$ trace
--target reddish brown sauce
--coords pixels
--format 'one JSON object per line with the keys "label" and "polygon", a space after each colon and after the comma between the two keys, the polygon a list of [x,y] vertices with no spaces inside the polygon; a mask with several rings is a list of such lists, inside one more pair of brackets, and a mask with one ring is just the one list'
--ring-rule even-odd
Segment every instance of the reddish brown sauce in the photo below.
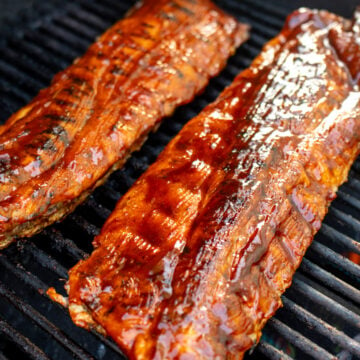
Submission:
{"label": "reddish brown sauce", "polygon": [[38,96],[22,109],[15,113],[0,130],[0,247],[4,246],[16,236],[30,236],[46,224],[56,220],[71,210],[79,198],[91,191],[112,168],[119,167],[128,154],[139,146],[146,136],[162,118],[172,113],[176,106],[190,101],[207,83],[210,77],[218,73],[236,47],[247,38],[247,26],[238,23],[231,17],[224,14],[208,0],[146,1],[140,6],[136,6],[129,15],[107,31],[88,50],[84,56],[78,59],[67,69],[56,75],[50,87],[41,91]]}
{"label": "reddish brown sauce", "polygon": [[359,22],[351,23],[330,13],[303,9],[291,14],[282,32],[273,40],[269,42],[250,68],[241,73],[216,101],[185,126],[148,170],[122,198],[95,241],[95,252],[71,270],[68,285],[70,314],[77,324],[84,327],[99,325],[124,349],[130,358],[147,359],[185,359],[238,358],[259,340],[263,326],[281,304],[280,296],[290,284],[292,277],[323,218],[338,186],[346,180],[349,168],[360,150],[360,93],[358,87],[358,56],[351,56],[355,50],[359,54]]}

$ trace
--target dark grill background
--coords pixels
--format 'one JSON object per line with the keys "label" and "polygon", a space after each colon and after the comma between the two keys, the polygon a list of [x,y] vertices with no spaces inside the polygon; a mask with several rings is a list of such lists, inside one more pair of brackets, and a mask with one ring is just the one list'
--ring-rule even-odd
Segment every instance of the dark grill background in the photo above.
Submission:
{"label": "dark grill background", "polygon": [[[43,294],[49,286],[55,286],[58,291],[64,294],[63,287],[69,268],[91,251],[91,242],[120,197],[157,156],[163,148],[185,123],[216,97],[238,72],[249,65],[264,43],[279,32],[288,13],[304,2],[279,0],[270,2],[265,0],[226,0],[218,3],[239,19],[252,25],[251,38],[230,60],[226,69],[210,83],[205,92],[189,105],[179,109],[172,118],[166,120],[156,134],[151,135],[141,151],[135,153],[122,170],[118,171],[81,206],[63,222],[52,226],[30,240],[19,241],[0,253],[0,360],[25,358],[44,359],[122,359],[121,352],[113,342],[95,333],[90,333],[73,325],[66,311]],[[360,358],[360,267],[342,256],[352,252],[360,255],[360,160],[352,168],[349,182],[342,186],[319,233],[294,278],[293,284],[283,297],[284,306],[267,325],[261,343],[246,359],[314,359],[330,359],[335,357],[344,360]],[[75,57],[82,54],[93,39],[123,15],[134,1],[106,0],[80,0],[68,2],[54,0],[41,4],[2,28],[0,39],[0,122],[4,121],[16,110],[27,103],[38,91],[49,83],[55,73],[70,64]],[[327,7],[344,15],[350,15],[352,0],[331,1]],[[319,0],[323,7],[326,2]],[[311,1],[316,7],[317,1]]]}

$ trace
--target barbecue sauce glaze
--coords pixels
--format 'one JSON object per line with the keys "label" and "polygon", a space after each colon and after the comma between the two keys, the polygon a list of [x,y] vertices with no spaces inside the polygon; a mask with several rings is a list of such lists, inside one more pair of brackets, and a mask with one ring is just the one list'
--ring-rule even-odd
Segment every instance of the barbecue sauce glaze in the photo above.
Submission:
{"label": "barbecue sauce glaze", "polygon": [[6,246],[16,237],[30,236],[44,227],[71,212],[94,188],[102,183],[110,173],[122,165],[130,153],[141,145],[150,131],[155,129],[162,118],[171,114],[178,105],[189,102],[207,84],[210,77],[216,75],[223,67],[235,48],[247,38],[247,26],[237,23],[235,19],[223,13],[208,0],[155,1],[147,0],[140,4],[136,5],[130,13],[101,36],[88,50],[85,55],[78,59],[68,68],[55,76],[50,87],[41,91],[29,104],[14,114],[0,129],[0,248]]}
{"label": "barbecue sauce glaze", "polygon": [[280,296],[290,284],[293,275],[318,229],[338,186],[345,181],[350,167],[359,152],[360,121],[359,62],[359,19],[357,14],[353,23],[327,12],[302,9],[290,15],[282,32],[267,44],[250,68],[242,72],[214,103],[208,106],[182,129],[154,163],[122,198],[94,242],[95,250],[88,259],[80,262],[71,270],[67,286],[70,314],[77,325],[87,328],[95,327],[111,336],[132,359],[238,359],[260,339],[262,327],[281,305]]}

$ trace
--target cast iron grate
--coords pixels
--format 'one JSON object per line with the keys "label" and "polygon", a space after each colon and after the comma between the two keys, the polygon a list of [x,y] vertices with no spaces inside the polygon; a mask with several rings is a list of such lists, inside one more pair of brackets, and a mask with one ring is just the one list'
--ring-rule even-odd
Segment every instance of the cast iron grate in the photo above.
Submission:
{"label": "cast iron grate", "polygon": [[[94,332],[90,333],[73,325],[66,311],[44,295],[47,288],[54,285],[62,293],[68,269],[91,251],[91,242],[120,197],[157,156],[163,148],[185,123],[216,97],[238,72],[249,65],[264,43],[280,30],[287,15],[295,6],[289,3],[287,8],[262,0],[227,0],[219,2],[222,7],[252,26],[251,38],[230,60],[226,69],[210,83],[205,92],[189,105],[178,110],[172,118],[166,120],[156,134],[152,134],[141,150],[133,155],[122,170],[118,171],[66,220],[47,229],[30,240],[19,241],[0,253],[0,359],[17,359],[21,358],[40,359],[124,359],[122,353],[112,341]],[[360,357],[360,267],[343,256],[351,253],[360,255],[360,160],[352,168],[349,182],[340,188],[337,200],[333,203],[321,229],[295,277],[293,284],[283,297],[284,306],[266,326],[261,342],[247,359],[355,359]],[[94,38],[122,16],[134,2],[130,0],[79,0],[72,2],[57,2],[57,7],[43,3],[5,30],[0,39],[0,122],[4,121],[16,110],[28,102],[40,89],[48,84],[55,73],[68,65],[77,56],[83,53]]]}

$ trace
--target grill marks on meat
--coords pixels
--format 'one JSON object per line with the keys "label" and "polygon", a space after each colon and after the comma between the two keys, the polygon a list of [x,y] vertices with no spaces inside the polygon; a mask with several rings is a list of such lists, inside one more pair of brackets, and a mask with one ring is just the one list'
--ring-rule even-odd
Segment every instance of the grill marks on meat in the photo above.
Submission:
{"label": "grill marks on meat", "polygon": [[265,46],[250,68],[241,73],[219,98],[185,126],[148,170],[123,197],[95,240],[95,250],[89,258],[79,263],[71,270],[68,285],[70,315],[78,326],[100,328],[116,341],[131,358],[177,359],[242,358],[243,353],[259,340],[263,326],[281,304],[280,296],[290,284],[293,275],[319,227],[338,186],[345,181],[350,167],[360,149],[360,108],[358,44],[359,30],[358,13],[353,23],[327,12],[303,9],[291,14],[282,32]]}
{"label": "grill marks on meat", "polygon": [[232,18],[224,14],[208,0],[149,1],[134,8],[130,14],[107,31],[89,48],[85,55],[64,71],[56,75],[50,87],[41,91],[30,103],[12,116],[0,129],[0,247],[6,246],[14,237],[30,236],[46,225],[60,218],[70,211],[104,180],[109,173],[122,165],[129,153],[139,147],[150,130],[154,129],[162,118],[171,114],[178,105],[188,102],[207,84],[209,77],[217,74],[236,47],[247,38],[247,26],[238,23]]}

